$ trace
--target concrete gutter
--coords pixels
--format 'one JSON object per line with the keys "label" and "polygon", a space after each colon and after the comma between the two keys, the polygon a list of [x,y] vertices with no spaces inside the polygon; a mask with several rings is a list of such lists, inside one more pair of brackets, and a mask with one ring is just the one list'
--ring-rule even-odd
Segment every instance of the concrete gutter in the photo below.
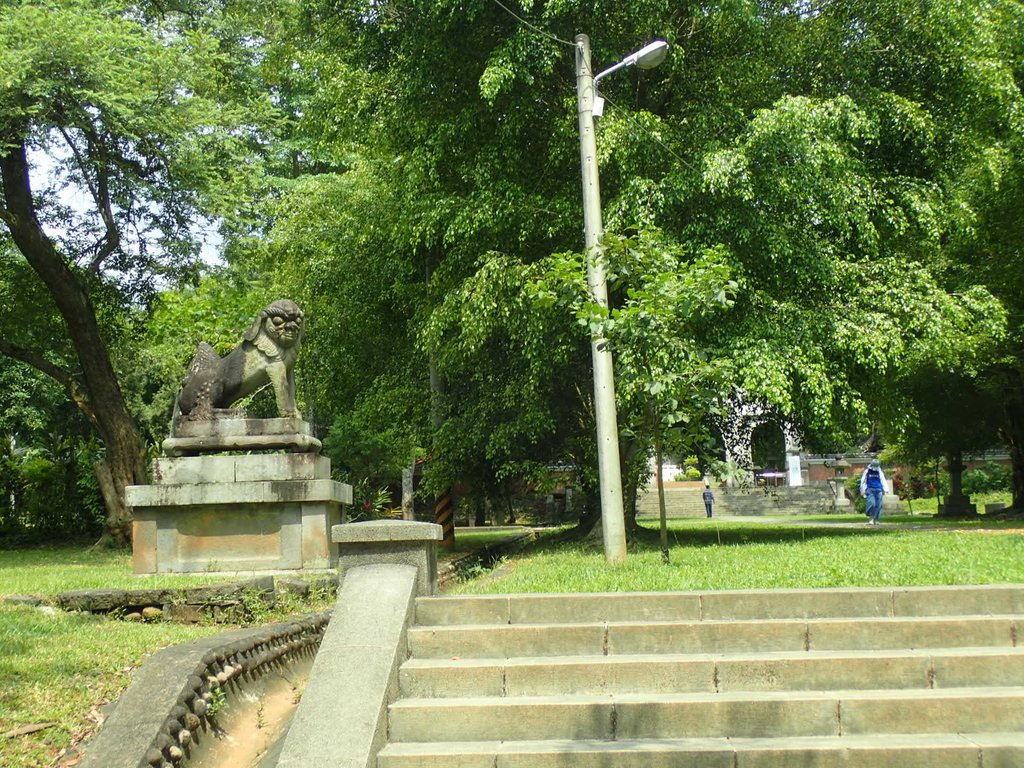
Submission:
{"label": "concrete gutter", "polygon": [[210,703],[222,692],[228,694],[242,690],[268,672],[286,667],[296,656],[315,653],[330,618],[329,614],[314,614],[293,620],[254,629],[234,630],[186,644],[167,648],[152,655],[135,674],[133,681],[94,738],[85,746],[86,754],[80,768],[131,768],[187,765],[192,747],[211,735],[213,708]]}
{"label": "concrete gutter", "polygon": [[346,571],[331,622],[324,636],[306,687],[280,751],[276,768],[375,768],[378,752],[386,742],[388,705],[398,696],[398,667],[407,657],[407,629],[413,618],[418,569],[410,564],[359,565]]}

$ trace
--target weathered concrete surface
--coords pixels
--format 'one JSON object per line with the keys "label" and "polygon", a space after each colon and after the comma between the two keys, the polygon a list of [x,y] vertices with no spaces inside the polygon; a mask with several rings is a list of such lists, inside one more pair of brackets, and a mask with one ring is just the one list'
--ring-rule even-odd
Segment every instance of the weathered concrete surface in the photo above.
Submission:
{"label": "weathered concrete surface", "polygon": [[59,593],[54,600],[61,609],[72,611],[103,612],[131,607],[152,606],[163,606],[174,603],[193,604],[227,603],[240,601],[246,593],[255,593],[271,597],[275,589],[274,579],[269,575],[239,582],[183,588],[143,589],[106,589],[76,590]]}
{"label": "weathered concrete surface", "polygon": [[690,766],[694,768],[854,768],[1011,768],[1024,763],[1024,584],[982,586],[561,595],[450,596],[417,599],[417,623],[408,630],[410,658],[400,667],[400,698],[390,706],[389,741],[378,755],[378,768],[601,768]]}
{"label": "weathered concrete surface", "polygon": [[178,485],[183,484],[325,479],[330,479],[330,459],[315,453],[261,454],[241,456],[229,455],[211,455],[195,457],[161,458],[152,461],[152,474],[155,483],[161,485]]}
{"label": "weathered concrete surface", "polygon": [[343,573],[348,569],[377,563],[394,563],[414,566],[418,570],[417,595],[434,595],[437,591],[437,542],[442,540],[443,534],[441,526],[431,523],[397,520],[376,520],[333,526],[332,539],[338,546],[338,564]]}
{"label": "weathered concrete surface", "polygon": [[416,570],[412,565],[362,565],[346,571],[331,623],[322,642],[307,686],[288,732],[277,763],[278,768],[375,768],[377,753],[386,740],[387,707],[397,694],[399,665],[406,657],[405,632],[412,618],[417,578]]}
{"label": "weathered concrete surface", "polygon": [[[311,652],[319,642],[328,619],[327,615],[319,614],[265,627],[230,631],[189,643],[164,649],[152,655],[135,674],[131,684],[118,701],[111,715],[92,739],[84,745],[85,757],[80,768],[134,768],[173,762],[172,757],[209,733],[207,698],[212,690],[220,688],[229,694],[260,678],[265,673],[286,665],[291,655]],[[181,735],[183,730],[191,735],[187,742]]]}
{"label": "weathered concrete surface", "polygon": [[200,453],[237,450],[266,450],[283,449],[300,452],[319,452],[322,442],[313,436],[309,424],[298,417],[266,419],[228,418],[206,421],[190,421],[177,418],[172,425],[172,436],[162,442],[162,452],[169,457]]}
{"label": "weathered concrete surface", "polygon": [[[336,548],[331,541],[331,527],[344,522],[344,506],[352,502],[352,486],[330,479],[330,460],[312,453],[229,456],[195,456],[160,459],[153,463],[154,484],[127,487],[126,499],[133,508],[133,568],[135,573],[325,570],[336,567]],[[239,420],[197,423],[241,429]],[[269,422],[292,422],[287,418]]]}

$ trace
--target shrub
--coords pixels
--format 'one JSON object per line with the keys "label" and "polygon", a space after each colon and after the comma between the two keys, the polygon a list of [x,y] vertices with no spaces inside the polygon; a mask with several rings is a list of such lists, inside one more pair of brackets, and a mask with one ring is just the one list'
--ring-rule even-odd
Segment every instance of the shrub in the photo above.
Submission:
{"label": "shrub", "polygon": [[1012,474],[1010,468],[993,461],[989,461],[979,467],[963,472],[962,483],[963,492],[968,495],[989,492],[1011,490]]}

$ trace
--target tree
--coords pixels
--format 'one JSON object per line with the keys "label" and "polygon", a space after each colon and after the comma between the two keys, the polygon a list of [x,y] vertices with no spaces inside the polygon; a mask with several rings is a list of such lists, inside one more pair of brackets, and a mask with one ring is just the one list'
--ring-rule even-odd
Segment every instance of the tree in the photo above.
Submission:
{"label": "tree", "polygon": [[[552,374],[550,348],[528,342],[574,330],[556,311],[520,320],[532,305],[517,284],[540,280],[549,256],[579,251],[578,155],[571,78],[573,33],[594,30],[594,66],[608,65],[653,36],[665,37],[676,50],[660,69],[608,78],[601,85],[609,104],[598,128],[606,229],[622,237],[657,228],[668,248],[681,249],[680,280],[700,254],[709,254],[734,284],[734,307],[703,322],[694,315],[670,351],[642,330],[641,304],[629,290],[655,290],[670,268],[654,268],[611,299],[628,333],[618,339],[624,389],[622,428],[636,431],[646,452],[664,421],[640,418],[640,403],[666,392],[665,406],[690,383],[702,355],[730,371],[728,385],[822,440],[855,434],[899,397],[896,382],[919,365],[946,369],[1001,333],[1004,312],[978,279],[953,279],[951,241],[965,226],[964,205],[983,194],[962,182],[1012,125],[1014,55],[999,43],[1012,27],[1012,3],[971,4],[827,0],[812,7],[788,2],[741,2],[712,7],[654,1],[577,7],[551,1],[522,9],[527,25],[484,0],[378,3],[312,3],[288,46],[307,87],[296,132],[310,178],[287,184],[291,210],[276,209],[277,253],[296,254],[293,280],[339,292],[341,300],[323,299],[324,315],[343,315],[352,302],[360,303],[354,333],[367,334],[373,316],[394,333],[376,358],[362,345],[357,372],[344,378],[346,407],[390,364],[424,383],[428,355],[441,362],[455,419],[445,425],[484,477],[526,466],[529,455],[564,456],[588,434],[584,326],[575,329],[554,388],[536,377]],[[676,384],[642,383],[644,373],[679,377]],[[507,408],[515,392],[525,393],[522,414]],[[710,410],[699,386],[692,411]],[[425,385],[411,413],[429,403]]]}
{"label": "tree", "polygon": [[113,0],[19,0],[0,7],[0,183],[0,220],[58,316],[67,345],[58,350],[36,343],[30,327],[5,340],[0,352],[36,368],[58,381],[98,432],[107,451],[97,468],[108,510],[107,533],[123,543],[129,535],[130,514],[124,503],[123,487],[146,479],[144,442],[120,387],[107,331],[128,304],[147,300],[158,283],[194,275],[198,252],[195,230],[198,214],[229,215],[236,211],[230,199],[246,179],[242,158],[258,141],[257,128],[269,113],[263,96],[245,89],[252,80],[236,77],[245,62],[236,55],[246,47],[217,4],[185,3],[175,11],[163,11],[161,5]]}

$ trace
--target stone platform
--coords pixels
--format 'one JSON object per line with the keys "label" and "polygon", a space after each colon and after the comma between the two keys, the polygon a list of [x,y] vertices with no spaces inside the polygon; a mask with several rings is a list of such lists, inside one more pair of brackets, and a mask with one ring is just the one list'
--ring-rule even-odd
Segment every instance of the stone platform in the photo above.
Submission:
{"label": "stone platform", "polygon": [[330,479],[330,461],[314,452],[264,454],[187,456],[156,459],[153,465],[154,484],[126,488],[127,499],[133,510],[133,565],[135,573],[274,571],[333,569],[337,562],[337,549],[331,540],[331,527],[344,522],[343,506],[352,502],[352,487]]}
{"label": "stone platform", "polygon": [[172,424],[171,436],[162,442],[163,454],[170,457],[222,451],[283,450],[298,452],[319,452],[322,443],[311,434],[308,423],[296,417],[287,418],[253,419],[236,416],[239,411],[229,410],[215,411],[220,417],[205,421],[192,421],[177,416]]}

